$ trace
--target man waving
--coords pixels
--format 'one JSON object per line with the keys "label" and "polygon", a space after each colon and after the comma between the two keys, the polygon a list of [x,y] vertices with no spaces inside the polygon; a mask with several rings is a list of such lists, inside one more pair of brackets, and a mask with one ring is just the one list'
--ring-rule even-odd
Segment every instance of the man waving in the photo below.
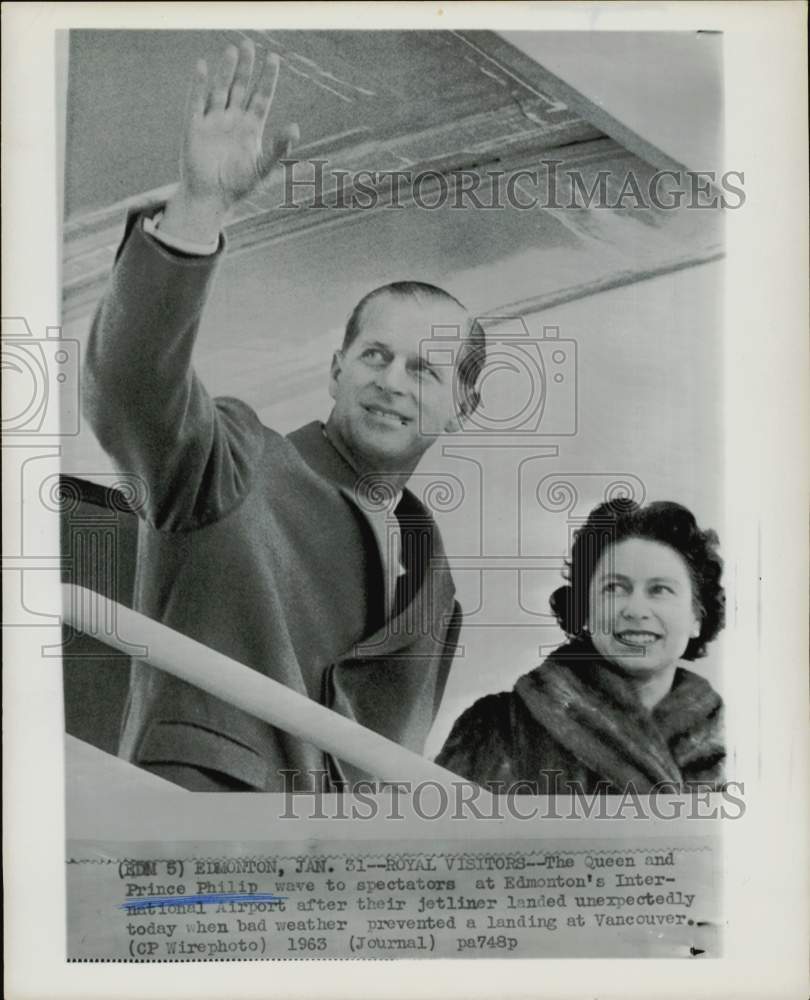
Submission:
{"label": "man waving", "polygon": [[[420,753],[441,698],[458,635],[460,613],[438,528],[406,484],[424,451],[477,405],[476,382],[484,360],[483,336],[458,300],[432,285],[405,280],[373,290],[355,307],[328,375],[334,407],[325,425],[315,421],[285,437],[264,426],[246,404],[233,398],[210,398],[192,368],[193,345],[210,283],[225,246],[221,231],[235,202],[253,192],[298,139],[295,125],[265,133],[280,65],[272,54],[258,68],[252,42],[228,48],[212,78],[203,60],[195,68],[181,157],[180,184],[166,206],[130,218],[106,295],[94,320],[86,361],[84,406],[98,439],[120,469],[139,475],[149,490],[140,528],[135,602],[137,609]],[[294,772],[296,789],[320,787],[324,771],[332,783],[355,780],[360,773],[320,752],[316,743],[296,738],[148,665],[135,662],[119,752],[127,759],[191,790],[283,790]],[[459,330],[452,363],[435,364],[429,347],[436,327]]]}

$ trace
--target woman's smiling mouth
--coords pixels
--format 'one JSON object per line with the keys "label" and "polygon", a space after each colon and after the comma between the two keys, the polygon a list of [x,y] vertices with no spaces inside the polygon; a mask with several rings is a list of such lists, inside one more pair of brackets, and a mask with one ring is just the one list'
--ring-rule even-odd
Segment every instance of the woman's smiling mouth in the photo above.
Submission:
{"label": "woman's smiling mouth", "polygon": [[662,637],[654,632],[639,630],[625,630],[621,632],[614,633],[617,640],[626,645],[636,647],[643,647],[648,646]]}

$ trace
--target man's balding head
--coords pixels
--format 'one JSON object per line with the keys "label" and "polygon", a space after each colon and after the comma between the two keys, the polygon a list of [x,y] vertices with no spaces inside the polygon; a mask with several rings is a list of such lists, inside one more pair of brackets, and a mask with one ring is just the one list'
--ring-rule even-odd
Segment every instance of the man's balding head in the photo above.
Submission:
{"label": "man's balding head", "polygon": [[443,305],[454,304],[463,316],[463,328],[458,331],[462,342],[456,362],[457,397],[461,411],[461,416],[473,413],[479,403],[479,395],[476,387],[486,359],[486,344],[484,331],[476,320],[470,318],[466,308],[457,298],[438,286],[424,282],[407,280],[394,282],[377,287],[364,296],[354,308],[346,324],[342,347],[344,353],[355,340],[361,328],[364,315],[374,303],[386,298],[401,299],[414,299],[427,307],[433,302]]}

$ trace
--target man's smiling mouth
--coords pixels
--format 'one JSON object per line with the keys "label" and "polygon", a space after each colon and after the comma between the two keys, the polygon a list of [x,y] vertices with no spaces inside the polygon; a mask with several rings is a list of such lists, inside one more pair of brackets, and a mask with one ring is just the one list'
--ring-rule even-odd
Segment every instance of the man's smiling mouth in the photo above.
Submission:
{"label": "man's smiling mouth", "polygon": [[406,426],[410,423],[410,419],[401,415],[395,411],[374,405],[364,405],[363,408],[374,417],[394,426]]}
{"label": "man's smiling mouth", "polygon": [[662,637],[659,634],[648,631],[640,630],[625,630],[621,632],[614,633],[618,641],[626,645],[634,647],[647,647]]}

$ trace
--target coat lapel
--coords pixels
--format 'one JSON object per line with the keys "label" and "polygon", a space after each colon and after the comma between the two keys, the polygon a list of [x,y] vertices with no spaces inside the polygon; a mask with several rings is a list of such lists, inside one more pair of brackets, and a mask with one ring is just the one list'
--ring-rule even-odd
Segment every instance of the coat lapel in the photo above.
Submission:
{"label": "coat lapel", "polygon": [[391,505],[378,501],[368,488],[364,488],[364,481],[342,456],[326,436],[322,424],[315,420],[290,434],[289,438],[309,466],[322,478],[332,483],[354,508],[358,510],[371,528],[386,589],[384,608],[391,608],[397,561],[396,549],[392,544],[391,519],[395,520],[393,513],[386,508]]}
{"label": "coat lapel", "polygon": [[400,655],[399,659],[407,659],[409,647],[419,644],[420,648],[412,650],[411,657],[425,659],[425,640],[438,638],[434,635],[438,621],[444,636],[446,623],[439,622],[441,614],[452,610],[455,591],[439,532],[425,508],[409,491],[405,489],[403,501],[411,516],[418,519],[429,536],[424,545],[420,546],[424,564],[422,577],[410,603],[399,609],[373,634],[357,645],[350,655],[362,657],[386,657]]}
{"label": "coat lapel", "polygon": [[[385,608],[392,609],[395,583],[398,575],[397,521],[391,503],[376,496],[368,479],[359,476],[327,438],[320,423],[315,421],[291,433],[289,438],[309,466],[321,477],[331,482],[362,515],[370,527],[376,542],[377,554],[386,585]],[[378,630],[358,643],[340,659],[388,657],[413,645],[416,639],[431,634],[439,609],[452,607],[454,592],[450,575],[446,571],[446,558],[439,534],[428,512],[412,493],[406,489],[403,494],[407,507],[416,516],[424,519],[431,532],[431,557],[420,587],[410,605],[393,618],[386,615],[386,620]]]}

